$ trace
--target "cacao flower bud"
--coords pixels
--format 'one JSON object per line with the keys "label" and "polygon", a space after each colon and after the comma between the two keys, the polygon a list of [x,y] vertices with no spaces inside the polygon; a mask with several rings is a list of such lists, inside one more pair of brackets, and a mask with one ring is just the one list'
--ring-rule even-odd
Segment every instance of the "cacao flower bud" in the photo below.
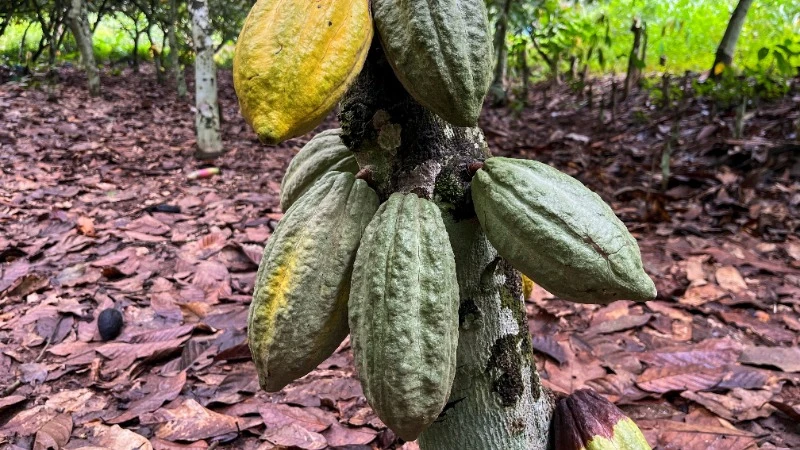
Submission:
{"label": "cacao flower bud", "polygon": [[570,396],[560,399],[557,404],[553,421],[555,441],[555,450],[651,450],[651,448],[635,423],[613,404],[592,390],[577,390]]}

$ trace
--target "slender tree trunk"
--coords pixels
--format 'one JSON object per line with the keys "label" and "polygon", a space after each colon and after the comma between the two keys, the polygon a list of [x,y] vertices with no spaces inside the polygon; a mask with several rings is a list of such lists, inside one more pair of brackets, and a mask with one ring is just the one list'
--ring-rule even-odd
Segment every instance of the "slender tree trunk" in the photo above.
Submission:
{"label": "slender tree trunk", "polygon": [[496,58],[496,62],[493,80],[490,87],[489,93],[491,105],[500,106],[507,104],[508,100],[505,84],[505,79],[507,68],[508,51],[506,43],[506,39],[510,7],[513,0],[504,0],[502,11],[497,20],[494,39],[494,46]]}
{"label": "slender tree trunk", "polygon": [[522,98],[524,106],[528,106],[529,96],[530,70],[527,58],[528,54],[528,41],[524,39],[520,50],[521,52],[522,83]]}
{"label": "slender tree trunk", "polygon": [[642,50],[641,50],[643,30],[644,30],[641,19],[637,17],[633,19],[631,30],[634,36],[633,46],[630,53],[626,77],[624,82],[623,95],[623,100],[629,95],[631,86],[637,82],[640,76],[641,71],[640,66],[640,59],[642,55]]}
{"label": "slender tree trunk", "polygon": [[178,19],[177,4],[177,0],[170,0],[169,9],[170,19],[167,28],[170,52],[169,50],[170,65],[174,79],[175,77],[177,94],[179,98],[183,99],[187,97],[187,87],[183,69],[180,63],[180,51],[175,27]]}
{"label": "slender tree trunk", "polygon": [[363,70],[343,101],[340,116],[345,144],[354,151],[361,168],[371,168],[371,184],[383,200],[396,191],[411,192],[434,201],[440,206],[449,234],[456,260],[461,303],[459,312],[460,330],[456,377],[449,401],[435,423],[419,437],[419,444],[423,450],[544,450],[548,449],[548,430],[552,416],[553,400],[541,385],[535,368],[518,273],[500,258],[481,230],[470,201],[468,164],[489,157],[489,151],[480,128],[453,127],[418,104],[407,94],[395,77],[376,39]]}
{"label": "slender tree trunk", "polygon": [[217,88],[216,69],[214,59],[211,24],[209,18],[209,12],[207,0],[189,0],[189,5],[192,17],[193,38],[195,51],[195,73],[196,131],[198,152],[194,155],[200,159],[211,159],[221,154],[223,149],[221,140],[219,110],[217,94]]}
{"label": "slender tree trunk", "polygon": [[739,0],[739,2],[734,10],[722,39],[718,47],[713,66],[712,64],[711,73],[712,77],[717,78],[723,71],[728,66],[732,64],[735,48],[745,21],[747,13],[753,1],[754,0]]}
{"label": "slender tree trunk", "polygon": [[96,64],[93,51],[92,34],[89,28],[87,9],[85,2],[82,0],[71,0],[71,4],[67,16],[67,22],[77,43],[81,58],[81,62],[86,72],[88,84],[88,89],[91,96],[98,96],[100,93],[100,80],[99,71]]}

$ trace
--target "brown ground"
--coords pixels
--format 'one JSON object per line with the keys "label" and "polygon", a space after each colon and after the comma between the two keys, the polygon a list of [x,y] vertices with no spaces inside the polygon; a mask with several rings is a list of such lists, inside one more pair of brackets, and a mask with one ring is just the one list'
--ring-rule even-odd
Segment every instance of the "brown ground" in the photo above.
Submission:
{"label": "brown ground", "polygon": [[[0,444],[0,448],[27,449],[50,438],[71,448],[97,446],[111,449],[294,448],[389,448],[394,440],[363,400],[347,344],[312,374],[275,395],[260,393],[244,339],[247,308],[262,247],[281,214],[277,205],[282,171],[308,136],[271,149],[259,145],[239,116],[227,71],[221,73],[226,155],[215,162],[223,174],[206,180],[187,181],[186,174],[202,166],[193,157],[193,115],[189,103],[177,101],[170,89],[153,85],[151,73],[104,78],[103,98],[88,98],[79,75],[65,68],[57,87],[0,84]],[[668,114],[648,106],[646,94],[635,95],[600,123],[598,107],[590,109],[565,87],[547,92],[537,88],[530,107],[514,114],[508,109],[488,109],[481,121],[495,153],[539,159],[576,176],[607,199],[640,241],[646,267],[659,288],[659,299],[640,306],[621,301],[605,307],[570,304],[536,290],[527,305],[538,367],[549,388],[565,392],[588,386],[609,397],[638,422],[655,449],[693,449],[800,448],[800,238],[799,94],[752,110],[741,139],[730,139],[733,116],[710,117],[708,105],[693,100],[679,118],[669,186],[662,191],[658,162],[674,121]],[[110,306],[123,312],[125,324],[121,337],[104,344],[97,333],[96,316]],[[159,211],[165,204],[180,207],[180,213]]]}

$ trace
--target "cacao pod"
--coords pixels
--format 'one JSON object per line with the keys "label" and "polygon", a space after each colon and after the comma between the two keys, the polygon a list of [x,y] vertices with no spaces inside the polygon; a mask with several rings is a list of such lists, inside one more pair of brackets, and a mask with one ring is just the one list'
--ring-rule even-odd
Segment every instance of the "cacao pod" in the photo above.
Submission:
{"label": "cacao pod", "polygon": [[364,229],[377,209],[379,202],[377,195],[363,180],[356,180],[352,173],[334,172],[324,176],[299,200],[289,209],[266,244],[256,280],[253,298],[249,311],[248,328],[249,345],[259,376],[260,386],[267,391],[277,391],[294,380],[305,375],[332,354],[348,333],[347,304],[353,263]]}
{"label": "cacao pod", "polygon": [[613,404],[600,395],[590,390],[578,390],[571,395],[558,401],[555,411],[553,421],[555,444],[555,450],[652,450],[645,438],[635,423]]}
{"label": "cacao pod", "polygon": [[342,129],[332,129],[319,133],[306,144],[291,161],[282,180],[280,202],[281,207],[285,212],[298,199],[320,178],[327,173],[335,171],[357,173],[359,167],[352,152],[345,146],[340,137]]}
{"label": "cacao pod", "polygon": [[238,39],[233,61],[233,79],[242,114],[264,143],[273,144],[304,134],[319,125],[338,101],[361,70],[371,43],[373,32],[368,0],[321,0],[311,3],[274,0],[258,0],[250,11],[244,23]]}
{"label": "cacao pod", "polygon": [[657,292],[652,281],[644,271],[637,243],[611,209],[602,199],[577,180],[547,165],[534,161],[496,157],[487,159],[481,169],[477,171],[471,182],[472,196],[478,218],[489,240],[501,256],[545,289],[562,298],[584,303],[607,303],[620,299],[643,301],[654,299]]}
{"label": "cacao pod", "polygon": [[372,0],[373,14],[385,53],[397,77],[409,93],[421,104],[452,124],[459,126],[475,126],[492,76],[493,45],[489,30],[486,8],[483,0]]}
{"label": "cacao pod", "polygon": [[458,317],[459,299],[454,256],[440,212],[436,205],[413,194],[394,193],[380,208],[366,229],[354,266],[349,304],[349,318],[354,358],[365,396],[381,420],[398,435],[408,441],[413,440],[437,418],[447,401],[455,374],[458,337]]}

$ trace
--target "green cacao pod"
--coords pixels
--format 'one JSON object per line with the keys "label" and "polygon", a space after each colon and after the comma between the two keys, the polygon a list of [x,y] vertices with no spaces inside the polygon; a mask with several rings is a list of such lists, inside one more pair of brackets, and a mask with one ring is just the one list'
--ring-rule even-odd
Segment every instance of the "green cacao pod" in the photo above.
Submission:
{"label": "green cacao pod", "polygon": [[320,133],[310,140],[291,161],[282,180],[280,202],[281,208],[285,211],[311,187],[320,178],[327,173],[335,171],[357,173],[359,167],[352,152],[345,146],[340,137],[342,129],[331,129]]}
{"label": "green cacao pod", "polygon": [[637,243],[611,209],[601,198],[577,180],[547,165],[535,161],[495,157],[489,158],[473,178],[471,184],[472,196],[478,218],[489,240],[503,258],[548,291],[562,298],[585,303],[607,303],[620,299],[643,301],[654,299],[657,292],[652,281],[644,271]]}
{"label": "green cacao pod", "polygon": [[373,16],[386,55],[397,77],[409,93],[421,104],[452,124],[459,126],[475,126],[491,80],[493,55],[493,45],[489,30],[486,8],[483,0],[372,0]]}
{"label": "green cacao pod", "polygon": [[635,423],[613,404],[595,392],[588,390],[578,390],[568,397],[560,399],[557,403],[553,419],[555,450],[652,450],[644,436]]}
{"label": "green cacao pod", "polygon": [[436,205],[413,194],[395,193],[382,205],[366,229],[354,266],[349,311],[351,338],[355,361],[365,396],[381,420],[398,435],[408,441],[413,440],[437,418],[447,401],[455,374],[458,336],[458,317],[459,299],[454,256],[440,212]]}
{"label": "green cacao pod", "polygon": [[325,175],[297,202],[290,208],[267,243],[257,276],[253,298],[249,311],[248,328],[249,345],[259,376],[260,386],[267,391],[277,391],[294,380],[305,375],[332,354],[348,333],[347,305],[353,264],[362,234],[378,207],[379,201],[376,193],[362,180],[358,180],[350,173],[336,172]]}

